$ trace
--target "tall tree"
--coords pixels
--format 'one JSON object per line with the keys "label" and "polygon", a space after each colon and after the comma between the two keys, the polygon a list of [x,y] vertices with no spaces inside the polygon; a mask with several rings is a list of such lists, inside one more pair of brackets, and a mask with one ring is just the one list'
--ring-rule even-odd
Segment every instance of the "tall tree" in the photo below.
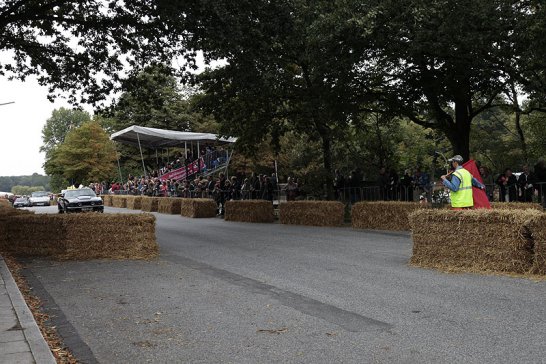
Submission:
{"label": "tall tree", "polygon": [[46,122],[42,130],[42,137],[43,143],[40,149],[41,152],[45,152],[47,156],[54,148],[63,143],[68,132],[75,128],[79,127],[82,124],[91,120],[91,116],[87,112],[76,109],[69,109],[62,107],[53,111],[51,117]]}
{"label": "tall tree", "polygon": [[44,166],[47,173],[51,175],[61,175],[71,183],[87,183],[108,180],[115,175],[115,163],[117,159],[115,147],[109,136],[97,122],[84,122],[81,126],[69,132],[64,143],[54,149],[49,160],[47,160]]}
{"label": "tall tree", "polygon": [[459,0],[455,1],[439,0],[432,1],[416,0],[389,0],[379,2],[374,11],[374,37],[379,54],[372,65],[383,74],[384,81],[382,98],[388,108],[406,116],[419,125],[439,130],[447,136],[456,154],[461,154],[465,159],[469,157],[470,133],[472,122],[483,111],[495,106],[495,101],[506,87],[504,82],[515,69],[515,45],[519,41],[513,26],[527,16],[528,2],[512,0],[486,1]]}
{"label": "tall tree", "polygon": [[[201,26],[194,34],[196,44],[202,48],[209,59],[218,58],[225,60],[225,65],[210,70],[198,78],[206,94],[200,105],[213,114],[220,123],[222,134],[239,136],[239,145],[251,151],[255,145],[271,136],[273,143],[278,143],[279,136],[289,131],[297,133],[302,137],[320,142],[323,166],[328,176],[332,176],[332,143],[348,125],[362,95],[362,91],[355,95],[356,64],[361,57],[343,43],[351,34],[355,25],[342,21],[350,12],[344,7],[346,13],[340,12],[338,6],[342,2],[293,0],[279,2],[253,1],[237,4],[227,1],[216,1],[207,16],[199,19]],[[331,195],[331,177],[325,180]]]}

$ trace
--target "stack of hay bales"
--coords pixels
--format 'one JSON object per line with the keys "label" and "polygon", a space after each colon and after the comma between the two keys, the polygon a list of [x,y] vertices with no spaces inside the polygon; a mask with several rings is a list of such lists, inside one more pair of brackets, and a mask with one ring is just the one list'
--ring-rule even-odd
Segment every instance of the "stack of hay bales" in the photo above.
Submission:
{"label": "stack of hay bales", "polygon": [[104,206],[112,206],[112,200],[113,196],[108,194],[109,195],[106,195],[102,196]]}
{"label": "stack of hay bales", "polygon": [[533,273],[542,275],[546,275],[546,214],[543,214],[532,218],[527,222],[526,226],[534,245],[534,256]]}
{"label": "stack of hay bales", "polygon": [[283,224],[299,225],[316,226],[326,226],[335,227],[343,225],[344,219],[344,207],[343,203],[335,201],[292,201],[290,202],[282,203],[279,205],[280,213],[280,222]]}
{"label": "stack of hay bales", "polygon": [[141,207],[142,211],[151,212],[157,212],[160,198],[156,197],[143,197],[141,201]]}
{"label": "stack of hay bales", "polygon": [[164,197],[166,198],[162,198],[159,200],[158,211],[159,213],[168,214],[181,214],[181,205],[182,199],[180,198],[170,198]]}
{"label": "stack of hay bales", "polygon": [[490,206],[494,209],[520,210],[535,209],[533,210],[543,211],[543,207],[539,204],[537,203],[533,203],[511,202],[492,202]]}
{"label": "stack of hay bales", "polygon": [[140,196],[127,196],[126,199],[126,208],[129,209],[136,210],[140,210],[142,205],[142,197]]}
{"label": "stack of hay bales", "polygon": [[413,238],[413,255],[411,259],[412,264],[422,267],[437,268],[450,271],[483,271],[517,273],[524,274],[531,270],[534,260],[533,243],[526,231],[526,222],[544,214],[535,210],[472,210],[458,211],[423,209],[410,214],[410,221]]}
{"label": "stack of hay bales", "polygon": [[425,206],[412,202],[382,201],[376,202],[360,202],[353,205],[351,213],[352,227],[358,229],[390,230],[395,231],[410,231],[409,215],[413,212]]}
{"label": "stack of hay bales", "polygon": [[6,234],[7,242],[4,247],[4,251],[20,256],[41,256],[59,259],[74,259],[78,260],[107,258],[112,259],[149,259],[158,255],[158,247],[155,237],[155,216],[148,214],[123,214],[111,215],[91,213],[90,214],[48,215],[21,214],[9,217]]}
{"label": "stack of hay bales", "polygon": [[5,207],[3,208],[11,207],[11,202],[10,204],[9,200],[2,198],[0,198],[0,207]]}
{"label": "stack of hay bales", "polygon": [[8,238],[8,228],[12,221],[10,218],[14,216],[29,215],[35,214],[34,212],[26,210],[19,210],[14,208],[13,209],[9,203],[7,206],[0,206],[0,252],[9,252],[11,244]]}
{"label": "stack of hay bales", "polygon": [[126,208],[127,206],[127,197],[124,195],[116,195],[112,196],[112,207],[121,208]]}
{"label": "stack of hay bales", "polygon": [[270,201],[258,200],[243,200],[241,201],[227,201],[225,208],[225,220],[228,221],[246,222],[257,223],[270,223],[274,221],[274,212],[273,205]]}
{"label": "stack of hay bales", "polygon": [[211,218],[216,216],[217,212],[217,205],[213,200],[209,199],[199,198],[194,199],[182,199],[181,206],[181,216],[193,218]]}
{"label": "stack of hay bales", "polygon": [[[67,216],[62,222],[63,229],[66,233],[64,237],[64,252],[56,258],[63,259],[75,259],[79,260],[94,259],[148,259],[157,257],[159,250],[155,235],[155,217],[150,214],[124,214],[110,215],[84,214]],[[96,232],[90,234],[90,230]]]}

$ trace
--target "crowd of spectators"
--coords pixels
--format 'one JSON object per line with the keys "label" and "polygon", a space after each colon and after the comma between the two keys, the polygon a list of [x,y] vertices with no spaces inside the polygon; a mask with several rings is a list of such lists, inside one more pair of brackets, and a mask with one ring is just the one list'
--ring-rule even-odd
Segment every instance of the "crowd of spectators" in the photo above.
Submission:
{"label": "crowd of spectators", "polygon": [[[419,167],[414,170],[406,169],[400,177],[395,169],[381,168],[376,180],[366,183],[363,178],[361,170],[357,169],[350,172],[346,177],[339,170],[335,171],[333,182],[336,199],[354,202],[361,200],[395,200],[400,201],[431,200],[435,184],[431,179],[429,174],[423,171]],[[507,168],[502,174],[495,178],[488,168],[480,165],[479,170],[486,188],[486,193],[490,201],[497,200],[503,202],[532,202],[535,195],[541,201],[546,201],[546,169],[544,161],[539,161],[531,171],[528,165],[522,166],[521,172],[513,173],[511,168]]]}

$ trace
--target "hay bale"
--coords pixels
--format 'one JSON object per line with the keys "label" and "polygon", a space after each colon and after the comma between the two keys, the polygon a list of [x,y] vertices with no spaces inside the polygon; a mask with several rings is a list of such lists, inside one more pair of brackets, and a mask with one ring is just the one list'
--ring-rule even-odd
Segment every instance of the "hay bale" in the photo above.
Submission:
{"label": "hay bale", "polygon": [[5,207],[3,208],[11,207],[11,203],[9,202],[10,201],[4,198],[0,198],[0,207]]}
{"label": "hay bale", "polygon": [[136,210],[140,210],[142,205],[142,197],[140,196],[127,196],[126,199],[126,208],[129,209]]}
{"label": "hay bale", "polygon": [[159,213],[168,214],[177,214],[177,215],[181,214],[181,198],[160,198],[158,207],[158,211]]}
{"label": "hay bale", "polygon": [[113,196],[111,195],[105,195],[103,196],[102,197],[104,206],[112,206],[112,202]]}
{"label": "hay bale", "polygon": [[533,242],[534,257],[533,266],[533,273],[542,275],[546,275],[546,214],[541,214],[541,215],[533,217],[526,222],[526,227],[529,234]]}
{"label": "hay bale", "polygon": [[127,206],[127,196],[121,195],[116,195],[112,196],[112,207],[119,208],[126,208]]}
{"label": "hay bale", "polygon": [[149,259],[158,255],[158,247],[155,237],[155,216],[148,214],[107,214],[89,213],[91,214],[49,215],[21,215],[9,217],[9,223],[7,229],[7,244],[2,247],[5,251],[18,256],[34,256],[49,257],[62,260],[113,259]]}
{"label": "hay bale", "polygon": [[274,221],[274,214],[273,205],[270,201],[258,200],[245,200],[241,201],[227,201],[225,208],[225,221],[251,222],[252,223],[270,223]]}
{"label": "hay bale", "polygon": [[494,209],[498,209],[519,210],[524,210],[531,209],[541,211],[543,211],[543,207],[538,203],[532,203],[512,202],[492,202],[490,206]]}
{"label": "hay bale", "polygon": [[353,205],[351,213],[352,227],[358,229],[390,230],[393,231],[410,231],[409,216],[412,212],[424,207],[418,203],[412,202],[381,201],[375,202],[360,202]]}
{"label": "hay bale", "polygon": [[413,254],[411,258],[411,264],[422,267],[437,268],[450,271],[494,272],[517,273],[521,274],[530,272],[534,261],[533,243],[525,231],[525,221],[542,214],[534,210],[470,210],[458,211],[423,209],[414,212],[410,215],[413,243]]}
{"label": "hay bale", "polygon": [[141,204],[141,209],[142,211],[151,212],[157,212],[160,198],[156,197],[142,197]]}
{"label": "hay bale", "polygon": [[279,205],[280,213],[280,222],[283,224],[301,225],[314,226],[341,226],[344,221],[344,207],[343,203],[335,201],[291,201]]}
{"label": "hay bale", "polygon": [[193,218],[211,218],[216,216],[217,212],[217,205],[212,199],[198,198],[194,199],[181,199],[181,216]]}

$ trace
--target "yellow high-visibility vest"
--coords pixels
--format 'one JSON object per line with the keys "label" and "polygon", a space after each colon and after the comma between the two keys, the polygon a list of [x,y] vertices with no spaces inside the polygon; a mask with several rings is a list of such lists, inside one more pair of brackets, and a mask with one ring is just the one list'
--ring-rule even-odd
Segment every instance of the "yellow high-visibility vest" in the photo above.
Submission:
{"label": "yellow high-visibility vest", "polygon": [[470,172],[463,168],[457,170],[453,173],[460,181],[459,190],[456,192],[451,191],[450,195],[452,207],[457,208],[470,207],[474,206],[473,200],[472,181],[472,176]]}

